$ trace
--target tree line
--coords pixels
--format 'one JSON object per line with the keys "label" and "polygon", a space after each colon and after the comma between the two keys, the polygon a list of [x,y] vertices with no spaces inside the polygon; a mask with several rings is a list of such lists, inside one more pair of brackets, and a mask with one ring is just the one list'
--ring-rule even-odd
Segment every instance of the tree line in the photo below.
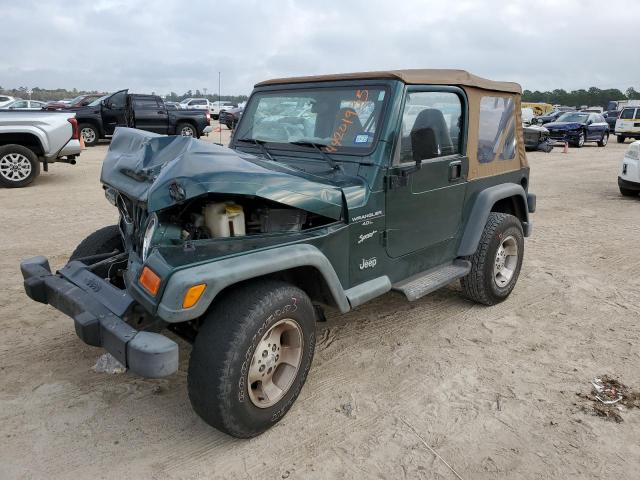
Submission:
{"label": "tree line", "polygon": [[[18,98],[46,101],[69,99],[85,94],[97,94],[102,93],[106,94],[110,92],[100,92],[96,90],[79,90],[75,88],[71,90],[58,88],[59,89],[43,89],[38,87],[34,87],[29,95],[29,89],[26,87],[22,87],[10,89],[0,87],[0,93],[6,95]],[[181,95],[173,92],[167,95],[160,95],[167,101],[173,101],[178,102],[186,98],[206,98],[210,101],[216,101],[221,100],[239,103],[247,100],[248,96],[244,95],[224,95],[220,97],[216,94],[204,94],[199,90],[189,90]],[[135,92],[139,94],[144,92]],[[154,91],[150,93],[156,94]]]}
{"label": "tree line", "polygon": [[615,100],[622,100],[626,99],[633,100],[640,100],[640,92],[636,91],[633,87],[629,87],[624,93],[618,89],[600,89],[596,87],[592,87],[587,90],[583,89],[575,90],[569,92],[562,89],[556,89],[552,91],[536,91],[524,90],[522,100],[525,102],[539,102],[553,104],[557,104],[574,107],[579,107],[585,105],[590,106],[600,106],[606,109],[608,101]]}

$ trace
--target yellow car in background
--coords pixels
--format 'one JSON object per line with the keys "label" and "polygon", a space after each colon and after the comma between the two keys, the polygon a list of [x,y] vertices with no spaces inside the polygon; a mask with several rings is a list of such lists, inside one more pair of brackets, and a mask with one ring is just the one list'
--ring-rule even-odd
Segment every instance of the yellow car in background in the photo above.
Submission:
{"label": "yellow car in background", "polygon": [[553,105],[547,103],[529,102],[523,102],[521,106],[524,108],[531,108],[533,111],[535,116],[541,116],[546,114],[550,112],[554,109]]}

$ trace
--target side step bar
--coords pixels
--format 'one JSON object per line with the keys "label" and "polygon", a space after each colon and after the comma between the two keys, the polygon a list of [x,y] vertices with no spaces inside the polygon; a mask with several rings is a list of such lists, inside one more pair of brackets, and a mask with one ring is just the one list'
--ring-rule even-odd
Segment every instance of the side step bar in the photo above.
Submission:
{"label": "side step bar", "polygon": [[432,292],[441,288],[458,279],[467,275],[472,267],[470,261],[458,259],[452,263],[421,272],[406,279],[392,285],[392,289],[404,293],[409,301],[414,301]]}

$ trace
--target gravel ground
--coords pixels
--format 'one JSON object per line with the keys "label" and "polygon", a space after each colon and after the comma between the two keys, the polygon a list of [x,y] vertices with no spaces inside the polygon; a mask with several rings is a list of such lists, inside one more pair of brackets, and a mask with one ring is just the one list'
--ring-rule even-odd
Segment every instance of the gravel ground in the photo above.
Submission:
{"label": "gravel ground", "polygon": [[55,269],[63,265],[78,242],[93,230],[116,221],[116,212],[105,200],[98,179],[106,144],[84,151],[77,165],[53,165],[30,188],[0,191],[1,230],[0,291],[0,478],[221,478],[367,478],[423,478],[446,479],[457,478],[422,442],[434,448],[464,479],[636,478],[640,469],[640,411],[621,411],[622,424],[594,416],[587,401],[575,394],[589,393],[591,378],[607,373],[630,386],[640,387],[639,352],[640,320],[640,198],[623,198],[617,190],[616,171],[626,146],[612,143],[607,146],[529,154],[532,191],[538,195],[538,207],[518,286],[507,301],[489,309],[461,298],[457,284],[412,303],[392,292],[350,313],[319,325],[317,352],[310,375],[298,401],[280,424],[260,437],[247,441],[234,440],[208,427],[191,411],[186,390],[186,369],[190,348],[182,342],[180,372],[165,380],[145,380],[129,374],[97,374],[91,369],[102,352],[77,340],[71,320],[50,307],[30,301],[23,292],[18,262],[25,257],[45,253]]}

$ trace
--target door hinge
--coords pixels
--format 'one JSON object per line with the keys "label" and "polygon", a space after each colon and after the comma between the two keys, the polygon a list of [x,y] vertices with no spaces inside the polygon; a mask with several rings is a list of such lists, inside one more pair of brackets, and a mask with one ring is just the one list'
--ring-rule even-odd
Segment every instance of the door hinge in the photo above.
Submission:
{"label": "door hinge", "polygon": [[399,188],[404,187],[408,185],[408,175],[404,172],[402,172],[398,175],[389,175],[385,177],[385,190],[391,190],[395,188]]}

